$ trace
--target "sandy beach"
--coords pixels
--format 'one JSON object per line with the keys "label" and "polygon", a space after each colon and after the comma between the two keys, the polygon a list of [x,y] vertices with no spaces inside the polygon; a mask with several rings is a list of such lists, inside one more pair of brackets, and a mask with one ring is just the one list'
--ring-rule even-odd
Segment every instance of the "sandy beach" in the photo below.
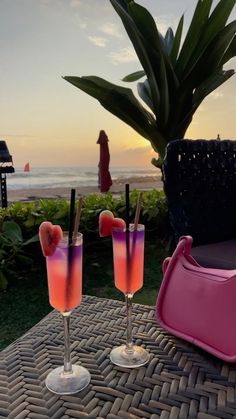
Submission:
{"label": "sandy beach", "polygon": [[[40,188],[42,189],[29,188],[14,190],[8,190],[7,195],[8,203],[19,201],[31,201],[36,200],[42,198],[48,199],[57,198],[69,198],[70,185],[68,185],[68,188],[63,187],[49,188]],[[127,178],[119,178],[113,181],[113,184],[110,190],[114,195],[118,195],[124,192],[126,183],[130,183],[130,189],[131,191],[135,189],[142,191],[156,189],[161,191],[163,187],[160,174],[157,176],[133,177]],[[80,187],[79,184],[76,190],[78,195],[85,196],[92,193],[100,193],[98,187],[90,186],[86,186]]]}

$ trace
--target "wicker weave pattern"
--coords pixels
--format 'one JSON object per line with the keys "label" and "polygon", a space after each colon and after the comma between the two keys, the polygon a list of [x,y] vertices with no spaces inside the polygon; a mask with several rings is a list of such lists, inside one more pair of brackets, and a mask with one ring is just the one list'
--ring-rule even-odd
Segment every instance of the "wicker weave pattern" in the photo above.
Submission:
{"label": "wicker weave pattern", "polygon": [[0,353],[0,418],[21,419],[25,418],[46,419],[105,418],[109,419],[122,418],[128,419],[143,418],[179,419],[190,418],[208,419],[215,418],[236,418],[235,386],[236,380],[236,367],[222,362],[210,356],[193,346],[171,336],[162,330],[157,324],[154,317],[154,311],[151,307],[134,304],[134,340],[148,349],[152,355],[148,365],[133,371],[113,366],[109,360],[109,353],[112,347],[125,342],[125,311],[124,304],[120,302],[92,297],[84,297],[83,302],[79,308],[75,310],[71,324],[72,358],[73,362],[80,363],[89,369],[92,379],[88,388],[73,396],[62,396],[54,395],[45,388],[44,381],[49,370],[63,363],[63,341],[62,322],[58,313],[52,312],[25,335]]}
{"label": "wicker weave pattern", "polygon": [[236,141],[226,140],[221,141],[213,140],[177,140],[169,143],[167,149],[163,167],[163,175],[164,189],[167,199],[167,204],[169,209],[171,221],[177,239],[183,235],[190,234],[194,239],[194,245],[204,244],[236,238]]}

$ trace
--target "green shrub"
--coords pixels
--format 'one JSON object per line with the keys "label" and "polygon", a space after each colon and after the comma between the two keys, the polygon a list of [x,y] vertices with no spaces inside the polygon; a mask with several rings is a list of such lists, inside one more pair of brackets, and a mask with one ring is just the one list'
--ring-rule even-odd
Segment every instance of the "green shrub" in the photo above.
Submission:
{"label": "green shrub", "polygon": [[[15,273],[25,264],[34,262],[35,269],[39,269],[43,259],[38,239],[38,230],[40,223],[47,220],[60,225],[64,231],[68,228],[69,201],[62,199],[58,200],[50,199],[42,199],[34,202],[14,203],[5,209],[0,209],[0,289],[6,288],[7,284],[8,278],[13,278]],[[101,241],[98,232],[98,218],[101,211],[105,209],[111,210],[116,217],[125,217],[125,197],[123,194],[120,198],[116,198],[110,193],[102,195],[94,194],[84,197],[81,216],[80,230],[84,235],[84,260],[88,277],[91,276],[90,268],[97,271],[101,270],[101,274],[97,275],[98,278],[104,277],[102,282],[107,283],[107,276],[112,277],[110,272],[104,273],[104,269],[100,264],[100,254],[97,250],[101,248],[102,253],[111,256],[111,242],[110,238],[106,238]],[[150,243],[164,242],[169,239],[170,231],[166,207],[165,204],[164,195],[162,191],[153,190],[142,193],[142,208],[139,221],[145,224],[146,235],[146,240]],[[134,220],[138,191],[132,191],[130,195],[130,219]],[[101,286],[101,280],[99,282]]]}
{"label": "green shrub", "polygon": [[[64,230],[68,228],[69,201],[62,199],[40,199],[39,201],[24,203],[18,202],[11,205],[6,209],[0,209],[0,226],[5,221],[13,221],[17,223],[22,230],[24,237],[30,238],[33,234],[37,234],[39,225],[43,221],[47,220],[60,225]],[[125,196],[123,195],[119,198],[115,198],[110,192],[102,195],[96,194],[91,194],[83,198],[80,229],[83,233],[88,235],[98,233],[98,217],[100,212],[105,209],[112,211],[115,216],[125,218]],[[165,207],[164,193],[161,191],[153,190],[142,193],[142,209],[139,221],[145,224],[147,234],[161,238],[169,234],[169,225],[166,206]],[[130,218],[134,220],[138,191],[135,190],[130,193]]]}
{"label": "green shrub", "polygon": [[17,264],[23,265],[27,264],[28,265],[32,262],[32,258],[27,254],[26,250],[24,250],[25,246],[33,243],[38,240],[38,236],[35,236],[28,240],[24,240],[23,237],[21,228],[16,222],[12,221],[4,221],[1,226],[0,237],[0,290],[6,289],[8,282],[9,278],[15,277],[17,270]]}

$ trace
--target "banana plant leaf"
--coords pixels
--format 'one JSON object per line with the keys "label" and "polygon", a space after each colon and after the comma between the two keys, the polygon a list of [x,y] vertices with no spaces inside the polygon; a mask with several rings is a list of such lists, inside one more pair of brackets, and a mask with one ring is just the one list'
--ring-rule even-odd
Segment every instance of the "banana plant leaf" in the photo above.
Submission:
{"label": "banana plant leaf", "polygon": [[212,3],[213,0],[199,0],[198,2],[184,42],[176,64],[175,71],[179,79],[181,80],[190,59],[195,50],[196,46],[197,46],[202,33],[202,31],[208,19]]}
{"label": "banana plant leaf", "polygon": [[195,112],[198,107],[203,100],[207,96],[226,81],[235,74],[234,70],[228,70],[226,71],[220,70],[215,74],[213,74],[210,78],[205,81],[194,91],[193,98],[193,111]]}
{"label": "banana plant leaf", "polygon": [[191,102],[189,101],[189,97],[183,97],[182,109],[184,109],[184,112],[182,118],[178,112],[177,118],[175,118],[176,112],[171,121],[170,134],[173,129],[172,134],[177,132],[178,133],[185,132],[194,114],[199,106],[207,95],[208,95],[230,78],[235,74],[234,70],[230,70],[224,71],[219,68],[216,73],[212,75],[199,86],[194,92]]}
{"label": "banana plant leaf", "polygon": [[[158,30],[155,22],[151,14],[143,7],[133,1],[130,4],[128,8],[130,16],[132,17],[138,30],[142,35],[145,46],[148,56],[153,68],[154,68],[157,80],[163,76],[158,73],[161,71],[161,63],[164,63],[165,67],[166,77],[170,86],[174,88],[178,87],[179,83],[175,73],[169,56],[168,48],[168,43],[171,35],[166,35],[168,39],[164,39]],[[170,28],[170,32],[172,31]],[[160,82],[161,85],[161,79]],[[159,88],[160,91],[160,85]]]}
{"label": "banana plant leaf", "polygon": [[164,39],[165,43],[165,48],[168,54],[169,56],[172,49],[174,40],[174,34],[172,28],[168,28],[165,35]]}
{"label": "banana plant leaf", "polygon": [[202,33],[198,43],[197,48],[193,52],[190,60],[186,69],[186,73],[193,67],[198,60],[203,54],[206,49],[209,49],[209,45],[215,49],[215,43],[216,37],[220,34],[221,37],[221,31],[225,29],[225,26],[231,12],[236,2],[236,0],[230,0],[226,2],[224,1],[220,1],[210,16],[202,31]]}
{"label": "banana plant leaf", "polygon": [[235,57],[236,53],[236,37],[235,35],[231,42],[223,57],[222,58],[221,63],[220,61],[220,66],[222,66],[226,63],[232,58]]}
{"label": "banana plant leaf", "polygon": [[142,70],[138,71],[137,71],[130,74],[126,76],[122,79],[122,81],[127,82],[132,82],[136,81],[145,76],[145,72]]}
{"label": "banana plant leaf", "polygon": [[154,20],[150,13],[143,7],[133,2],[128,7],[130,15],[135,23],[138,29],[142,36],[142,41],[145,46],[150,62],[154,71],[155,77],[157,81],[160,94],[160,102],[157,108],[154,107],[156,116],[158,113],[162,122],[164,126],[168,118],[169,106],[169,89],[166,70],[164,54],[163,55],[162,43],[160,39],[158,31]]}
{"label": "banana plant leaf", "polygon": [[221,30],[203,52],[201,56],[186,76],[186,78],[183,82],[182,87],[183,90],[192,90],[197,87],[214,73],[219,66],[222,60],[234,37],[236,29],[236,21],[233,21]]}
{"label": "banana plant leaf", "polygon": [[143,41],[139,33],[133,20],[130,16],[128,12],[127,3],[123,0],[110,0],[112,5],[120,17],[128,35],[129,36],[142,66],[149,80],[150,86],[152,93],[152,98],[154,105],[155,109],[158,109],[160,104],[160,94],[157,82],[154,71],[149,59],[146,48],[143,44]]}
{"label": "banana plant leaf", "polygon": [[144,82],[139,82],[137,85],[137,89],[138,93],[141,98],[152,111],[154,112],[153,105],[151,98],[151,93],[149,85],[147,78]]}
{"label": "banana plant leaf", "polygon": [[179,52],[181,42],[183,27],[184,21],[184,17],[183,14],[178,24],[176,32],[174,38],[172,48],[170,54],[170,58],[174,69]]}
{"label": "banana plant leaf", "polygon": [[154,149],[163,159],[166,144],[176,138],[183,138],[196,110],[204,99],[208,95],[233,75],[235,70],[224,70],[223,65],[236,55],[236,19],[227,24],[236,0],[218,0],[217,4],[211,12],[214,0],[198,0],[191,22],[183,43],[182,40],[184,16],[180,18],[175,35],[170,27],[167,31],[165,37],[160,34],[153,18],[147,10],[133,0],[109,0],[112,6],[119,16],[135,50],[141,66],[141,70],[129,74],[122,79],[126,82],[135,82],[145,76],[145,80],[137,83],[137,89],[141,102],[137,99],[131,90],[112,84],[101,78],[93,76],[87,77],[65,77],[66,80],[95,98],[109,111],[136,130],[139,134],[150,141]]}
{"label": "banana plant leaf", "polygon": [[151,113],[144,109],[134,95],[131,89],[118,86],[108,82],[101,78],[93,76],[85,77],[81,77],[65,76],[64,79],[75,86],[97,99],[105,109],[109,110],[109,111],[132,127],[149,141],[153,134],[153,130],[156,126],[156,122]]}
{"label": "banana plant leaf", "polygon": [[204,46],[209,44],[212,41],[216,34],[218,32],[224,28],[234,7],[236,3],[236,0],[220,0],[218,4],[216,6],[209,18],[206,26],[202,36],[198,45],[198,51],[201,51]]}

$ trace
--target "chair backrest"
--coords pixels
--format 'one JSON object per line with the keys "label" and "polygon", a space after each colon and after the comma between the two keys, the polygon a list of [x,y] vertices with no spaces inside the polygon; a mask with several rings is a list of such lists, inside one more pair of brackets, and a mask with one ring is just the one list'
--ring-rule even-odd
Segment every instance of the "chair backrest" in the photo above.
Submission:
{"label": "chair backrest", "polygon": [[167,147],[162,169],[163,179],[163,185],[170,216],[170,220],[175,233],[176,241],[183,235],[192,235],[194,242],[194,246],[202,244],[217,242],[236,238],[236,141],[230,140],[176,140],[169,143]]}

